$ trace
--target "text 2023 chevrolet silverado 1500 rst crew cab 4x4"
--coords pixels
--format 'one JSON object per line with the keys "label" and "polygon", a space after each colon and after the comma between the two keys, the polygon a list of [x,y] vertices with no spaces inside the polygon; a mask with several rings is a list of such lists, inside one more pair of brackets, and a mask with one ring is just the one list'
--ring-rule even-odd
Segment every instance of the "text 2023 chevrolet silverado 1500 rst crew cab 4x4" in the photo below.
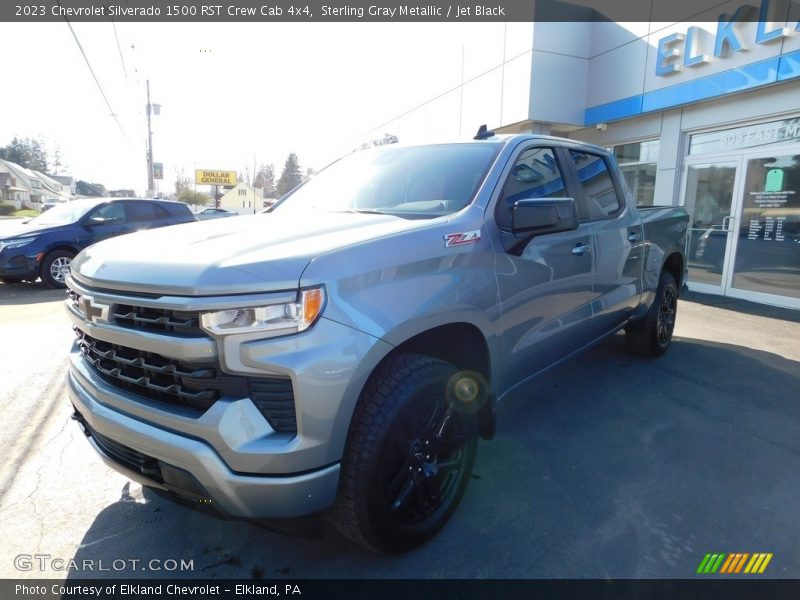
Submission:
{"label": "text 2023 chevrolet silverado 1500 rst crew cab 4x4", "polygon": [[105,462],[141,483],[240,517],[293,517],[325,510],[338,528],[355,541],[378,551],[395,552],[411,548],[433,536],[455,510],[470,477],[478,438],[494,434],[494,402],[549,367],[623,327],[634,352],[658,356],[669,347],[685,268],[683,253],[688,217],[681,207],[638,211],[612,157],[603,149],[563,139],[529,135],[485,136],[465,142],[415,146],[387,146],[353,154],[331,165],[276,204],[272,214],[218,220],[131,235],[92,246],[73,260],[67,307],[76,329],[68,387],[76,418]]}

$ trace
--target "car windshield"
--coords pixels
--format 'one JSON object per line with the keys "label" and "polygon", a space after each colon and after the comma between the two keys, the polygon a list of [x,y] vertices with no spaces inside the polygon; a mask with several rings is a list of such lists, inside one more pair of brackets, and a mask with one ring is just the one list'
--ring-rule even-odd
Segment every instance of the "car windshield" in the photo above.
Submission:
{"label": "car windshield", "polygon": [[92,199],[90,200],[79,200],[67,202],[53,207],[42,214],[28,221],[28,225],[43,226],[50,226],[70,224],[76,222],[90,210],[98,204],[97,200]]}
{"label": "car windshield", "polygon": [[412,147],[390,146],[354,153],[334,163],[319,173],[274,208],[275,212],[306,211],[378,213],[421,218],[440,216],[456,212],[468,205],[499,149],[500,144],[478,143],[465,144],[461,143]]}

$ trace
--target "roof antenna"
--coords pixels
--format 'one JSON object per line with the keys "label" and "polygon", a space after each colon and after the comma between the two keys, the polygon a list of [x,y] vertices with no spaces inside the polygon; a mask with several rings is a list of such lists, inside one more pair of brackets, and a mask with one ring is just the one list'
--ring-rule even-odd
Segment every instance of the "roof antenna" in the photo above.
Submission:
{"label": "roof antenna", "polygon": [[495,135],[493,131],[488,130],[487,125],[483,123],[479,128],[477,133],[473,139],[478,140],[486,139]]}

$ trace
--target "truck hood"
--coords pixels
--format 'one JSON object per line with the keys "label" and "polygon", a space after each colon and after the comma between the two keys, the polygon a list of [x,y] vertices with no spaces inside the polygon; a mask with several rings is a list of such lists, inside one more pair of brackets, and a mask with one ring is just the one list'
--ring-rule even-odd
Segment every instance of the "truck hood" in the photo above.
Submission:
{"label": "truck hood", "polygon": [[427,226],[431,221],[404,219],[396,216],[349,213],[320,213],[292,214],[269,213],[196,222],[125,235],[98,243],[81,252],[70,265],[76,278],[94,287],[124,291],[187,296],[253,293],[295,289],[304,269],[312,259],[326,252],[349,245]]}

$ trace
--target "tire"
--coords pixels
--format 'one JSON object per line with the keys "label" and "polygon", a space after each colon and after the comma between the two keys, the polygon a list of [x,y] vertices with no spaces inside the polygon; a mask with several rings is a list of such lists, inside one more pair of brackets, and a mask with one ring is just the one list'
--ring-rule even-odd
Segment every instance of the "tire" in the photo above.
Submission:
{"label": "tire", "polygon": [[632,353],[642,356],[655,357],[665,354],[671,343],[677,312],[678,291],[676,281],[672,274],[662,271],[654,300],[647,313],[643,318],[626,326],[626,340],[628,348]]}
{"label": "tire", "polygon": [[40,276],[42,280],[48,287],[56,289],[66,287],[65,278],[69,271],[69,266],[75,254],[69,251],[63,250],[57,250],[49,253],[45,256],[41,264],[40,271]]}
{"label": "tire", "polygon": [[447,398],[465,381],[476,399],[482,387],[475,378],[459,373],[452,364],[419,354],[400,354],[388,358],[376,370],[366,384],[354,413],[342,462],[337,499],[328,516],[335,527],[351,540],[373,551],[387,553],[398,553],[410,550],[426,542],[443,527],[457,507],[469,482],[475,458],[477,441],[475,412],[461,409],[462,403]]}

